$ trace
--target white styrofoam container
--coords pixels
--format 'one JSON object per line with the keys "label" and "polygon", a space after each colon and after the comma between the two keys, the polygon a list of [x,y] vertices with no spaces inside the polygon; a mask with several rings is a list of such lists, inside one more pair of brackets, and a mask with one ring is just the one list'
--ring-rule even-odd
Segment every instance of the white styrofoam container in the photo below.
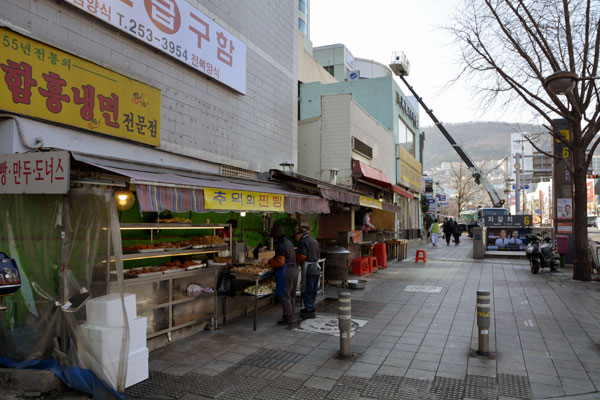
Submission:
{"label": "white styrofoam container", "polygon": [[[123,315],[120,297],[118,293],[110,294],[90,299],[86,304],[86,320],[88,324],[104,326],[123,326]],[[125,307],[128,320],[131,321],[137,318],[136,309],[136,298],[135,294],[124,294]]]}
{"label": "white styrofoam container", "polygon": [[[128,354],[127,373],[125,387],[127,388],[149,378],[149,352],[147,348],[144,348]],[[116,380],[119,364],[119,360],[117,359],[103,365],[106,374],[110,384],[116,389]]]}
{"label": "white styrofoam container", "polygon": [[[82,324],[81,327],[90,349],[96,360],[102,363],[119,358],[123,331],[123,327],[116,327],[102,326],[90,324]],[[146,347],[146,337],[147,321],[145,317],[141,317],[129,322],[129,353],[138,351]]]}

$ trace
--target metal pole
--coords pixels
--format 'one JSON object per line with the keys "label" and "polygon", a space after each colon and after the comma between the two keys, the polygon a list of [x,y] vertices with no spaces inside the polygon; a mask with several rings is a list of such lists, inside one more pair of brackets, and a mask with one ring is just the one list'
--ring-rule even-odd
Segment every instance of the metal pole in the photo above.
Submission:
{"label": "metal pole", "polygon": [[490,292],[483,290],[477,292],[477,320],[479,344],[476,354],[482,356],[489,356],[489,338],[490,316]]}
{"label": "metal pole", "polygon": [[346,292],[344,292],[339,294],[339,299],[338,314],[340,337],[340,347],[339,358],[352,358],[351,347],[351,294]]}
{"label": "metal pole", "polygon": [[[516,153],[515,156],[516,161],[515,170],[516,179],[515,192],[515,198],[516,200],[515,205],[516,205],[515,209],[515,213],[516,215],[521,214],[520,209],[520,187],[521,183],[520,178],[520,153]],[[519,168],[516,167],[519,166]]]}

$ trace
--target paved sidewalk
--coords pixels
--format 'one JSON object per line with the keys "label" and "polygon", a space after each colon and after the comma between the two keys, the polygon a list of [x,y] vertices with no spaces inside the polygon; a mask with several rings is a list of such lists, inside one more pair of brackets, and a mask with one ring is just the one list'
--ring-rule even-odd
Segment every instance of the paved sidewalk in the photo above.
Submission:
{"label": "paved sidewalk", "polygon": [[[230,399],[442,399],[551,398],[569,396],[579,399],[600,398],[600,282],[575,282],[570,279],[571,271],[530,273],[526,260],[489,259],[480,261],[471,259],[471,241],[465,236],[460,246],[426,246],[428,263],[414,263],[415,248],[409,250],[409,259],[369,276],[366,290],[352,292],[353,317],[369,321],[352,339],[352,350],[360,355],[353,362],[336,359],[339,337],[295,331],[274,325],[280,314],[280,306],[273,306],[261,312],[258,331],[252,331],[251,316],[237,320],[213,332],[204,332],[151,353],[151,378],[127,390],[127,398],[196,400],[209,398]],[[492,326],[490,330],[490,346],[495,355],[489,359],[473,356],[473,349],[477,349],[477,331],[475,314],[476,292],[479,288],[492,291]],[[319,303],[320,314],[336,315],[338,288],[328,288],[326,298]],[[440,293],[407,292],[408,285],[440,287]]]}
{"label": "paved sidewalk", "polygon": [[[261,311],[258,331],[252,331],[251,316],[234,321],[214,332],[203,332],[150,354],[151,379],[127,389],[127,398],[196,400],[209,398],[230,399],[478,399],[546,398],[600,399],[600,282],[572,282],[570,270],[532,275],[525,260],[488,259],[481,261],[471,259],[471,240],[464,238],[460,246],[426,246],[428,264],[414,263],[415,247],[409,250],[409,259],[369,276],[366,290],[352,292],[353,317],[369,321],[352,339],[352,350],[360,355],[353,361],[343,361],[336,358],[339,341],[338,337],[296,331],[276,326],[275,322],[280,314],[280,306],[273,306]],[[492,326],[490,330],[490,346],[495,355],[489,359],[474,356],[473,351],[477,346],[477,328],[475,324],[475,299],[477,288],[492,291]],[[320,315],[337,313],[337,288],[328,288],[326,298],[319,303]],[[440,293],[410,292],[410,285],[440,287]]]}

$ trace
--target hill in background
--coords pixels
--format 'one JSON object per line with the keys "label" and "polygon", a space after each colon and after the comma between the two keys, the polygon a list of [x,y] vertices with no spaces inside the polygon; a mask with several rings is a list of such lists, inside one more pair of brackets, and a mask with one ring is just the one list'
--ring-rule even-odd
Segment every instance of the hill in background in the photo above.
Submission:
{"label": "hill in background", "polygon": [[[491,160],[501,159],[510,154],[510,137],[512,133],[519,132],[535,133],[543,131],[543,127],[539,125],[496,122],[470,122],[466,123],[444,124],[456,142],[461,145],[474,161]],[[421,129],[425,134],[424,158],[423,169],[426,170],[438,166],[443,162],[460,160],[458,155],[436,126],[428,126]]]}

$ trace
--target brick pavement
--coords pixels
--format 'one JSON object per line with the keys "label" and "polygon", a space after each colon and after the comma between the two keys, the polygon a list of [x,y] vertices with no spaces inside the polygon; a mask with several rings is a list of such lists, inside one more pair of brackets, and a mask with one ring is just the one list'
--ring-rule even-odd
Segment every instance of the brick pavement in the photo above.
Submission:
{"label": "brick pavement", "polygon": [[[577,395],[577,399],[600,398],[600,282],[572,282],[570,269],[531,275],[526,260],[499,259],[471,260],[471,241],[464,237],[461,246],[418,247],[427,249],[428,263],[414,263],[415,248],[409,250],[411,259],[396,263],[368,277],[367,287],[361,291],[351,291],[355,317],[370,320],[352,339],[352,350],[360,355],[353,362],[335,358],[339,343],[338,337],[295,331],[275,326],[281,308],[273,306],[261,311],[258,331],[252,331],[251,315],[234,321],[214,332],[203,332],[151,353],[151,379],[126,390],[127,398],[183,399],[188,400],[212,398],[227,399],[447,399],[550,398]],[[473,349],[477,349],[477,329],[475,325],[475,298],[477,289],[489,289],[492,295],[492,325],[490,329],[490,346],[494,356],[489,359],[473,356]],[[325,301],[320,303],[321,310],[335,314],[335,299],[340,289],[328,287]],[[440,293],[405,292],[407,285],[442,287]]]}

